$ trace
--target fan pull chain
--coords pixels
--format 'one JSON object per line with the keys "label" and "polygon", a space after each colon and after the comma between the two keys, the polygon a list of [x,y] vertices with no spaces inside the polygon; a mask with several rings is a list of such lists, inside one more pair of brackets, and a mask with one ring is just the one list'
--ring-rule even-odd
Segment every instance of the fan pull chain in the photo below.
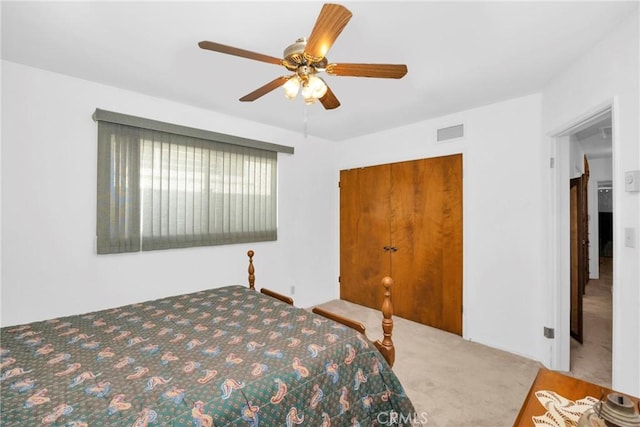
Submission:
{"label": "fan pull chain", "polygon": [[308,121],[308,110],[309,106],[305,104],[304,105],[302,108],[303,108],[304,114],[302,122],[303,124],[303,132],[305,139],[308,135],[308,131],[307,127]]}

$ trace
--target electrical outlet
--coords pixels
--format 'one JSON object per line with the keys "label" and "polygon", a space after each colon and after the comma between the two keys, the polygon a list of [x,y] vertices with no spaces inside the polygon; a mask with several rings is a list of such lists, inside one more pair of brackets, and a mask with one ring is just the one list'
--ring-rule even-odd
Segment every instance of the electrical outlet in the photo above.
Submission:
{"label": "electrical outlet", "polygon": [[295,295],[295,286],[291,286],[291,290],[290,293],[291,295]]}

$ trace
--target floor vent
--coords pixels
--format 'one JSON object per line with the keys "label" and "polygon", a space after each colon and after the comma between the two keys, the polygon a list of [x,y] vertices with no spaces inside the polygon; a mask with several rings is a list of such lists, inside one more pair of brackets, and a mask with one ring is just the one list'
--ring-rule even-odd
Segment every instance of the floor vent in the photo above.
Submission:
{"label": "floor vent", "polygon": [[462,124],[457,125],[444,128],[437,129],[437,141],[439,142],[457,138],[460,138],[464,136],[464,127],[465,126]]}

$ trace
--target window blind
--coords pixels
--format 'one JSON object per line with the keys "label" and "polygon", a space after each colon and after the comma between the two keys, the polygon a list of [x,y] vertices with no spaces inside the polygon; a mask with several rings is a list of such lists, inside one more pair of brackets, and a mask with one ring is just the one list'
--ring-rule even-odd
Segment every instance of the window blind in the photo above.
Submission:
{"label": "window blind", "polygon": [[[294,152],[291,147],[231,137],[224,142],[193,136],[195,135],[221,138],[219,134],[151,121],[147,123],[126,119],[128,124],[116,123],[111,112],[105,121],[104,112],[93,116],[98,122],[97,250],[99,254],[277,240],[277,151]],[[181,135],[176,132],[185,129],[188,135]],[[237,145],[228,141],[243,142]]]}

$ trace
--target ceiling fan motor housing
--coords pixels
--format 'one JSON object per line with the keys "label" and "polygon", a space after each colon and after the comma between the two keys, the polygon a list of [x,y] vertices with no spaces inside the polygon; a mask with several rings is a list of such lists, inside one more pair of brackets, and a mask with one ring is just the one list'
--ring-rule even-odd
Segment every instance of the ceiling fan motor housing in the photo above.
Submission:
{"label": "ceiling fan motor housing", "polygon": [[324,70],[327,64],[327,59],[323,57],[320,61],[310,62],[304,54],[307,43],[307,38],[303,37],[297,39],[294,43],[288,46],[283,53],[284,60],[283,61],[285,67],[291,71],[298,71],[299,67],[304,66],[314,69],[311,71],[307,68],[306,70],[302,70],[302,74],[310,74]]}

